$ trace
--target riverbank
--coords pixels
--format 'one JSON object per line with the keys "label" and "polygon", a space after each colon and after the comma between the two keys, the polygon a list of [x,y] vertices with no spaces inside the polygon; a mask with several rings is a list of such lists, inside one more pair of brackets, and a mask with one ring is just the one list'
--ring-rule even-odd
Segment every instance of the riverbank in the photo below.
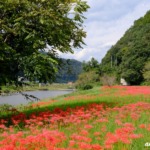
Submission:
{"label": "riverbank", "polygon": [[0,91],[0,95],[9,95],[13,93],[15,93],[19,91],[23,92],[28,91],[44,90],[73,90],[75,88],[73,84],[67,84],[63,83],[59,84],[61,83],[46,84],[39,84],[41,85],[37,84],[31,84],[30,82],[30,85],[28,85],[21,87],[17,88],[17,87],[12,85],[10,86],[2,86]]}
{"label": "riverbank", "polygon": [[[108,105],[110,107],[119,106],[119,107],[124,105],[132,103],[141,101],[150,103],[150,87],[148,86],[123,86],[101,87],[97,86],[92,89],[88,90],[79,90],[68,93],[59,94],[61,95],[59,96],[54,96],[55,98],[50,97],[48,98],[44,98],[40,101],[35,104],[33,108],[31,105],[27,106],[24,107],[29,108],[29,110],[27,109],[26,108],[25,113],[30,114],[30,110],[32,112],[36,112],[36,111],[40,112],[44,110],[53,110],[58,107],[62,109],[65,109],[69,107],[73,108],[77,106],[81,106],[90,104],[91,103],[104,103]],[[22,112],[25,110],[19,110]],[[37,108],[35,107],[36,105],[37,107]]]}

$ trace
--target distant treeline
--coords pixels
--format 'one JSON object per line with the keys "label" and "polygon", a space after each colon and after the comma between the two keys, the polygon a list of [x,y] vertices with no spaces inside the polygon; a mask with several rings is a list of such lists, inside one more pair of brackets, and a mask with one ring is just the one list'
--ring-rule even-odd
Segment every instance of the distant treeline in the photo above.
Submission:
{"label": "distant treeline", "polygon": [[62,59],[64,58],[60,59],[60,65],[58,73],[57,73],[55,82],[60,83],[75,82],[77,80],[78,76],[82,71],[82,63],[76,60],[72,59]]}

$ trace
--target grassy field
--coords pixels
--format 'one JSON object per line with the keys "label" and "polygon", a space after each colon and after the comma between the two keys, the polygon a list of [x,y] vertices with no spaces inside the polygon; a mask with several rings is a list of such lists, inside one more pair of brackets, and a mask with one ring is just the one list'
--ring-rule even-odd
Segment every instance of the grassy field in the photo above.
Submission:
{"label": "grassy field", "polygon": [[108,150],[143,150],[150,149],[149,142],[150,144],[150,87],[146,86],[114,86],[112,87],[94,87],[93,89],[84,91],[77,91],[70,94],[58,97],[50,100],[46,99],[35,104],[31,104],[27,106],[22,106],[17,108],[1,109],[0,120],[0,150],[49,150]]}

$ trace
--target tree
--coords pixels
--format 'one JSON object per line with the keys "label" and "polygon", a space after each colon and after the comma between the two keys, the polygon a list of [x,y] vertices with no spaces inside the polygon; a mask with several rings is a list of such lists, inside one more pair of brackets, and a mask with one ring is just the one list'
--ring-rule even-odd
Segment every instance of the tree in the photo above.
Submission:
{"label": "tree", "polygon": [[84,60],[82,65],[83,67],[83,71],[86,72],[94,70],[97,71],[99,70],[99,63],[96,59],[92,57],[90,61],[86,62]]}
{"label": "tree", "polygon": [[114,74],[119,82],[119,78],[123,78],[127,81],[132,85],[137,85],[141,84],[144,80],[143,75],[143,67],[150,57],[150,30],[150,11],[148,11],[145,16],[142,17],[133,23],[135,24],[129,28],[121,39],[113,46],[112,46],[103,59],[101,65],[102,70],[101,68],[103,74]]}
{"label": "tree", "polygon": [[148,61],[147,61],[145,65],[143,71],[143,75],[145,80],[149,85],[150,83],[150,60]]}
{"label": "tree", "polygon": [[99,76],[94,70],[90,70],[92,71],[86,72],[81,73],[78,77],[78,79],[75,84],[76,88],[81,89],[89,89],[89,87],[92,88],[92,85],[99,81]]}
{"label": "tree", "polygon": [[83,29],[82,25],[85,18],[82,12],[86,12],[89,7],[85,1],[79,0],[15,0],[0,0],[0,64],[0,84],[8,82],[14,82],[18,85],[18,76],[23,72],[26,78],[33,80],[36,78],[37,80],[45,82],[49,81],[50,83],[54,78],[56,71],[57,73],[58,57],[58,51],[65,53],[69,52],[73,53],[73,48],[81,48],[84,43],[83,39],[86,35]]}
{"label": "tree", "polygon": [[79,61],[72,59],[61,59],[60,63],[60,67],[56,75],[56,80],[55,82],[63,83],[74,82],[77,80],[78,76],[82,71],[82,63]]}

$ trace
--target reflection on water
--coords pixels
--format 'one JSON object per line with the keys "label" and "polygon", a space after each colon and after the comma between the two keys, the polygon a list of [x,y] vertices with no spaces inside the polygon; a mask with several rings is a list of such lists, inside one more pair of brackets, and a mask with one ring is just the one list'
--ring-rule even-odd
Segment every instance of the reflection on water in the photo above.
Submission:
{"label": "reflection on water", "polygon": [[[23,93],[27,94],[32,95],[40,99],[48,98],[52,98],[58,96],[71,93],[73,91],[71,90],[54,90],[52,91],[37,91],[23,92]],[[29,101],[26,99],[25,98],[23,95],[19,94],[14,94],[12,95],[4,96],[0,96],[0,105],[5,104],[16,105],[24,104],[28,104]]]}

